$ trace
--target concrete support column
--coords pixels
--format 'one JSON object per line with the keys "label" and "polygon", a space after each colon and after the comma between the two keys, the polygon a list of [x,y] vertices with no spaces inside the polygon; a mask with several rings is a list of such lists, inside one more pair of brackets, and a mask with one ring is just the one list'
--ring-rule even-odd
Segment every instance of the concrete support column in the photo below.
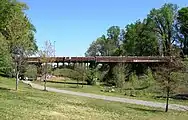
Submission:
{"label": "concrete support column", "polygon": [[59,62],[57,62],[57,68],[59,68]]}
{"label": "concrete support column", "polygon": [[85,70],[86,68],[86,63],[83,63],[83,66]]}
{"label": "concrete support column", "polygon": [[74,61],[73,66],[74,70],[75,69],[76,63]]}

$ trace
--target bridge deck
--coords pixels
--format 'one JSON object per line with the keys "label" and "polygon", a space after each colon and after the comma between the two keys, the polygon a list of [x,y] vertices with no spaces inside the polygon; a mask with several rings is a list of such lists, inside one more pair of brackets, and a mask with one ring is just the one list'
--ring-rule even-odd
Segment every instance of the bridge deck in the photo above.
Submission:
{"label": "bridge deck", "polygon": [[[140,63],[138,62],[143,63],[164,62],[169,62],[169,61],[171,57],[167,56],[164,57],[160,56],[121,56],[123,57],[119,56],[97,56],[95,57],[50,57],[46,59],[49,61],[50,63],[50,61],[59,63],[62,62],[62,63],[65,62],[89,62],[94,61],[98,63],[119,63],[117,62],[122,63],[131,63],[133,62]],[[40,64],[43,60],[39,57],[29,57],[25,59],[27,60],[27,62],[31,63],[35,63],[39,62]]]}

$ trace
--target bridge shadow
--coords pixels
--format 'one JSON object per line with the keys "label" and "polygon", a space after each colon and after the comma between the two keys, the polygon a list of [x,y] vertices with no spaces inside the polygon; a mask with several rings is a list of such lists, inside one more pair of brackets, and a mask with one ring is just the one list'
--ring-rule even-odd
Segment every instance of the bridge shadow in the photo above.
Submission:
{"label": "bridge shadow", "polygon": [[81,85],[87,85],[87,83],[79,83],[81,82],[77,83],[75,80],[75,82],[71,82],[61,81],[48,81],[46,82],[53,83],[66,84],[78,85],[76,84]]}

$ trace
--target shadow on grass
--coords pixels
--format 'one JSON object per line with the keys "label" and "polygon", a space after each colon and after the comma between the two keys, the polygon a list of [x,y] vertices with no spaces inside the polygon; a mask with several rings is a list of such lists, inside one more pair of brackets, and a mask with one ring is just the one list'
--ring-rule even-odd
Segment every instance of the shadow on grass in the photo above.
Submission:
{"label": "shadow on grass", "polygon": [[1,87],[0,86],[0,90],[4,91],[8,91],[12,89]]}
{"label": "shadow on grass", "polygon": [[165,111],[160,110],[156,110],[152,109],[154,110],[146,108],[142,108],[130,106],[126,107],[132,109],[134,109],[135,110],[145,112],[143,111],[147,112],[156,113],[161,113]]}
{"label": "shadow on grass", "polygon": [[74,86],[68,86],[68,88],[80,88],[82,87]]}
{"label": "shadow on grass", "polygon": [[86,83],[82,83],[72,82],[60,81],[46,81],[50,83],[54,83],[67,84],[76,84],[83,85],[81,84],[86,85],[88,84]]}

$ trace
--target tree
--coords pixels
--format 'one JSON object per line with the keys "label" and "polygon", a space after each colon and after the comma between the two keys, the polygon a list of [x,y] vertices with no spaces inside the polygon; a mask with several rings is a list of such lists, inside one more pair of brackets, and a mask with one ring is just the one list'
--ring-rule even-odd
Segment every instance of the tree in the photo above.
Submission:
{"label": "tree", "polygon": [[44,76],[44,89],[46,92],[47,88],[46,90],[47,75],[50,74],[52,68],[51,68],[52,66],[47,64],[52,63],[53,63],[54,59],[53,56],[54,58],[54,49],[52,43],[49,41],[45,41],[44,50],[41,50],[39,53],[40,58],[40,62],[44,64],[43,66],[42,64],[42,76]]}
{"label": "tree", "polygon": [[34,38],[34,34],[35,30],[33,25],[30,22],[27,16],[25,15],[24,10],[26,10],[28,9],[27,5],[21,2],[19,2],[15,0],[1,0],[0,11],[0,32],[3,37],[4,42],[6,43],[8,47],[7,48],[8,50],[7,55],[8,53],[11,57],[11,59],[6,59],[14,62],[14,64],[13,65],[15,69],[16,75],[16,91],[18,88],[18,83],[19,79],[18,78],[21,70],[24,65],[24,58],[29,55],[30,55],[36,51],[37,50],[37,46]]}
{"label": "tree", "polygon": [[157,66],[156,78],[159,83],[159,84],[163,89],[164,91],[165,89],[166,95],[166,107],[165,112],[169,111],[168,110],[169,101],[170,93],[174,92],[173,91],[177,86],[179,81],[178,81],[179,79],[177,78],[177,74],[182,71],[184,71],[184,65],[181,60],[182,59],[176,56],[176,58],[169,58],[169,62],[159,66],[158,68]]}
{"label": "tree", "polygon": [[116,65],[113,70],[114,75],[114,79],[113,77],[116,87],[119,88],[120,88],[120,92],[122,92],[122,90],[123,90],[126,78],[126,69],[125,64],[121,63],[120,63]]}
{"label": "tree", "polygon": [[175,26],[176,26],[177,22],[176,17],[177,19],[177,5],[168,3],[170,4],[164,4],[161,8],[157,9],[152,9],[149,14],[147,18],[147,21],[152,23],[154,24],[154,28],[150,30],[156,31],[154,32],[158,33],[156,34],[159,40],[159,47],[162,49],[161,54],[167,56],[172,54],[171,51],[173,44],[176,42],[177,30]]}
{"label": "tree", "polygon": [[126,26],[126,30],[123,42],[123,46],[125,53],[124,53],[125,55],[138,56],[149,56],[156,55],[158,54],[157,50],[158,52],[157,38],[154,32],[152,31],[151,30],[153,26],[152,24],[148,23],[147,19],[142,22],[139,20],[134,23]]}
{"label": "tree", "polygon": [[107,55],[108,47],[107,49],[108,44],[107,46],[107,40],[105,35],[100,36],[102,37],[97,38],[97,40],[92,42],[92,43],[88,49],[85,54],[87,56],[106,56]]}
{"label": "tree", "polygon": [[0,50],[0,74],[4,75],[5,76],[11,77],[13,74],[10,74],[13,72],[11,72],[13,69],[12,63],[12,59],[10,54],[8,50],[8,46],[6,42],[4,42],[4,39],[2,35],[1,34],[0,32],[0,47],[1,45]]}
{"label": "tree", "polygon": [[[89,48],[88,49],[85,54],[85,56],[99,56],[101,54],[100,51],[100,43],[99,45],[98,41],[93,41]],[[98,40],[98,39],[97,38],[97,40]]]}
{"label": "tree", "polygon": [[180,26],[179,30],[180,28],[180,34],[181,34],[179,39],[182,40],[181,43],[181,47],[183,50],[184,54],[186,54],[187,56],[188,52],[188,7],[183,7],[185,8],[181,8],[178,12],[178,18],[177,16],[178,23]]}
{"label": "tree", "polygon": [[37,66],[35,65],[28,65],[26,68],[26,70],[24,74],[24,76],[28,77],[30,79],[36,80],[37,78]]}
{"label": "tree", "polygon": [[97,40],[93,42],[92,43],[85,54],[87,55],[85,56],[113,56],[118,55],[120,54],[116,51],[120,49],[120,44],[121,36],[123,32],[124,31],[119,29],[121,28],[118,26],[114,26],[110,27],[107,31],[107,35],[102,35],[101,37],[97,38]]}

